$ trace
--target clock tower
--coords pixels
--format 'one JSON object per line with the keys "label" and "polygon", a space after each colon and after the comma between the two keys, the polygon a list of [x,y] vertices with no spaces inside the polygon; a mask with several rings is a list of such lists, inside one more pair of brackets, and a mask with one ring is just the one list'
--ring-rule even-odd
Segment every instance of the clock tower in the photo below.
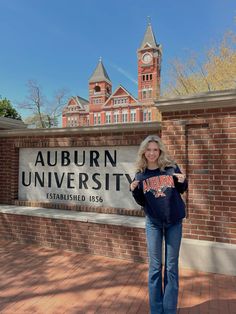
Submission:
{"label": "clock tower", "polygon": [[152,30],[151,23],[149,22],[142,42],[140,47],[137,52],[138,58],[138,100],[144,105],[153,105],[155,100],[160,97],[160,81],[161,59],[161,46],[155,42],[156,40]]}

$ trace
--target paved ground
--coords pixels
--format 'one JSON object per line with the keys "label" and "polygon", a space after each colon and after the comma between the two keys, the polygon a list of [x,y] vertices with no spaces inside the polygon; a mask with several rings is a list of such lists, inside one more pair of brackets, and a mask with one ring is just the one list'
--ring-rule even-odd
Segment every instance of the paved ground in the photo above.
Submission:
{"label": "paved ground", "polygon": [[[0,241],[0,313],[6,314],[11,313],[24,313],[59,314],[64,313],[68,314],[91,313],[101,314],[126,313],[136,313],[143,314],[148,313],[147,274],[147,265],[103,257],[94,256],[48,248],[19,244],[10,242]],[[205,273],[181,269],[180,273],[179,314],[236,314],[236,277]]]}

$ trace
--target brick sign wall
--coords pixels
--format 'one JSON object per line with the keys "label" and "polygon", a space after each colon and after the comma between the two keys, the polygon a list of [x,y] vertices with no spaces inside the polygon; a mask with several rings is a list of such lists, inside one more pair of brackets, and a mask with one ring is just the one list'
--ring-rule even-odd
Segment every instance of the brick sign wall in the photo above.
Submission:
{"label": "brick sign wall", "polygon": [[[194,98],[179,99],[171,101],[157,101],[157,107],[161,110],[163,118],[161,135],[171,154],[176,160],[189,179],[189,190],[186,196],[186,200],[188,211],[188,218],[184,224],[184,237],[186,238],[236,244],[236,198],[235,194],[236,180],[236,140],[235,136],[236,120],[235,114],[236,110],[236,91],[218,93]],[[160,128],[156,123],[118,127],[113,126],[96,129],[66,129],[43,131],[33,130],[29,132],[4,131],[0,136],[0,203],[21,205],[38,206],[63,209],[132,215],[143,215],[142,211],[136,209],[101,206],[76,205],[70,202],[61,203],[19,200],[18,190],[19,158],[19,152],[21,148],[70,148],[81,147],[85,148],[94,147],[115,147],[126,146],[128,151],[130,146],[137,147],[148,134],[160,134]]]}
{"label": "brick sign wall", "polygon": [[138,125],[134,130],[133,125],[125,127],[90,128],[72,129],[50,130],[23,131],[18,137],[10,132],[6,133],[8,137],[2,137],[0,141],[0,163],[5,166],[0,168],[0,203],[9,204],[33,206],[84,211],[91,211],[107,213],[129,214],[140,216],[144,214],[134,201],[129,190],[129,183],[134,174],[134,165],[138,147],[143,138],[150,134],[160,134],[160,127],[156,122],[144,125]]}

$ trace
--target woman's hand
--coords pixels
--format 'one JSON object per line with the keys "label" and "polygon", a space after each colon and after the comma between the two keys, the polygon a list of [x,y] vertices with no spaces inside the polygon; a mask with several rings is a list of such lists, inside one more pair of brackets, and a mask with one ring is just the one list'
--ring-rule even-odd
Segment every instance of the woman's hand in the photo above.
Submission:
{"label": "woman's hand", "polygon": [[130,185],[130,190],[133,191],[134,191],[134,189],[138,186],[139,182],[138,180],[134,180]]}
{"label": "woman's hand", "polygon": [[183,183],[184,182],[186,177],[185,176],[184,174],[178,173],[174,173],[173,176],[177,177],[178,181],[178,182]]}

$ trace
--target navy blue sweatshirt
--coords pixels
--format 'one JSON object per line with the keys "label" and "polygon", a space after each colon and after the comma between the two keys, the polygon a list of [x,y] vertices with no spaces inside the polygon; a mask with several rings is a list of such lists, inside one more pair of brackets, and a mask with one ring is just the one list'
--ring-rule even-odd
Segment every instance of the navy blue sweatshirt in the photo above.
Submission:
{"label": "navy blue sweatshirt", "polygon": [[143,207],[146,214],[147,215],[154,218],[166,223],[175,223],[181,219],[185,217],[185,204],[180,194],[184,193],[187,189],[188,186],[186,178],[183,183],[178,182],[177,177],[173,176],[173,173],[181,173],[179,168],[176,164],[176,167],[166,167],[163,171],[159,169],[151,170],[147,169],[143,172],[136,173],[135,179],[140,181],[138,186],[132,193],[134,198],[137,203]]}

